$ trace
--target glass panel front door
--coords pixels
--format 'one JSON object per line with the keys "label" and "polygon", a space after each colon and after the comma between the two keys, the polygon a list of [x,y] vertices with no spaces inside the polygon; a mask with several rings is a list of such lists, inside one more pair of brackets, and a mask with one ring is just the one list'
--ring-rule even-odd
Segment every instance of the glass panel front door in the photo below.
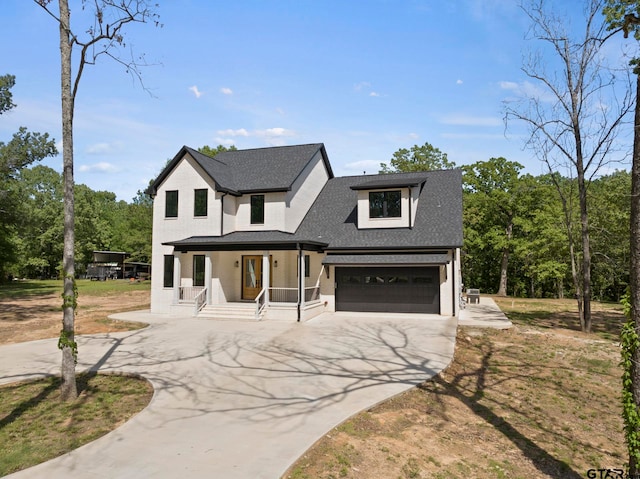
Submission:
{"label": "glass panel front door", "polygon": [[243,256],[243,282],[242,299],[252,300],[255,299],[262,289],[262,256]]}

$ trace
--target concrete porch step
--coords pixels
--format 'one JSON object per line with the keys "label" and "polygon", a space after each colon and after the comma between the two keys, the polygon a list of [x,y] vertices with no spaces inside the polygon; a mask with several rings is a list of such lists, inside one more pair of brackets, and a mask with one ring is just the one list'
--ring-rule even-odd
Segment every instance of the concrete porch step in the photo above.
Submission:
{"label": "concrete porch step", "polygon": [[198,315],[198,318],[221,320],[236,320],[256,321],[255,312],[255,303],[228,303],[226,304],[221,304],[207,305],[202,309]]}

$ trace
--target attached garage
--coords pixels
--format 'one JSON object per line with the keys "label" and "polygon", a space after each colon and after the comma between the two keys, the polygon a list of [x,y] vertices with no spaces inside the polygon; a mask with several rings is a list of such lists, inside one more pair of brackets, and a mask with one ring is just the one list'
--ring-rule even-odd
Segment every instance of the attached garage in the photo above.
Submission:
{"label": "attached garage", "polygon": [[439,267],[336,267],[336,310],[343,311],[385,312],[414,313],[429,313],[440,314],[439,279]]}
{"label": "attached garage", "polygon": [[452,262],[451,252],[424,253],[332,254],[328,254],[322,262],[326,267],[335,266],[335,292],[336,310],[343,311],[418,313],[440,314],[442,310],[440,293],[441,289],[440,267]]}

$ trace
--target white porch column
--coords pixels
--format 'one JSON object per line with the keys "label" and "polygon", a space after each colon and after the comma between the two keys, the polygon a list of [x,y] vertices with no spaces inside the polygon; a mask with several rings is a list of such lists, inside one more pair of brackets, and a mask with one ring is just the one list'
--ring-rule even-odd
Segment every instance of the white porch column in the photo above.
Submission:
{"label": "white porch column", "polygon": [[205,255],[205,277],[206,299],[206,303],[211,305],[212,291],[211,292],[212,285],[212,266],[211,253],[207,252]]}
{"label": "white porch column", "polygon": [[270,271],[269,250],[263,251],[262,264],[262,287],[265,288],[265,305],[268,305],[270,300],[269,291],[269,287],[271,283],[270,276]]}
{"label": "white porch column", "polygon": [[304,308],[306,292],[305,290],[306,284],[306,279],[305,259],[304,250],[300,249],[299,252],[299,257],[298,261],[299,267],[298,275],[299,281],[299,299],[300,309]]}
{"label": "white porch column", "polygon": [[174,272],[173,279],[173,304],[178,304],[180,296],[181,272],[181,263],[179,253],[177,255],[174,251],[174,269],[173,274]]}

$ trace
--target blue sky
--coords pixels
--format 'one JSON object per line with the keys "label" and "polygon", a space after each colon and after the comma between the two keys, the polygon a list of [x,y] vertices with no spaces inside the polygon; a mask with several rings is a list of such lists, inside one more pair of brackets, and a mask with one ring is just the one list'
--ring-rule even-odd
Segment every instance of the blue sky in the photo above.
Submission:
{"label": "blue sky", "polygon": [[[522,163],[531,175],[545,172],[541,164],[524,148],[522,126],[503,124],[503,101],[527,83],[521,69],[523,54],[537,46],[524,38],[530,24],[515,0],[226,0],[163,0],[158,11],[163,28],[137,24],[125,30],[127,46],[154,64],[141,70],[146,90],[119,65],[105,58],[85,69],[76,103],[75,130],[75,182],[116,193],[119,199],[130,201],[185,144],[192,147],[223,144],[244,148],[324,142],[336,176],[378,172],[380,162],[388,162],[396,149],[428,142],[444,151],[459,166],[499,156]],[[57,24],[38,6],[27,0],[2,0],[0,42],[1,74],[15,74],[14,101],[18,108],[0,117],[0,140],[6,141],[22,125],[33,131],[47,132],[60,141],[59,57]],[[71,0],[75,30],[87,30],[78,13],[80,1]],[[60,171],[62,156],[42,162]]]}

